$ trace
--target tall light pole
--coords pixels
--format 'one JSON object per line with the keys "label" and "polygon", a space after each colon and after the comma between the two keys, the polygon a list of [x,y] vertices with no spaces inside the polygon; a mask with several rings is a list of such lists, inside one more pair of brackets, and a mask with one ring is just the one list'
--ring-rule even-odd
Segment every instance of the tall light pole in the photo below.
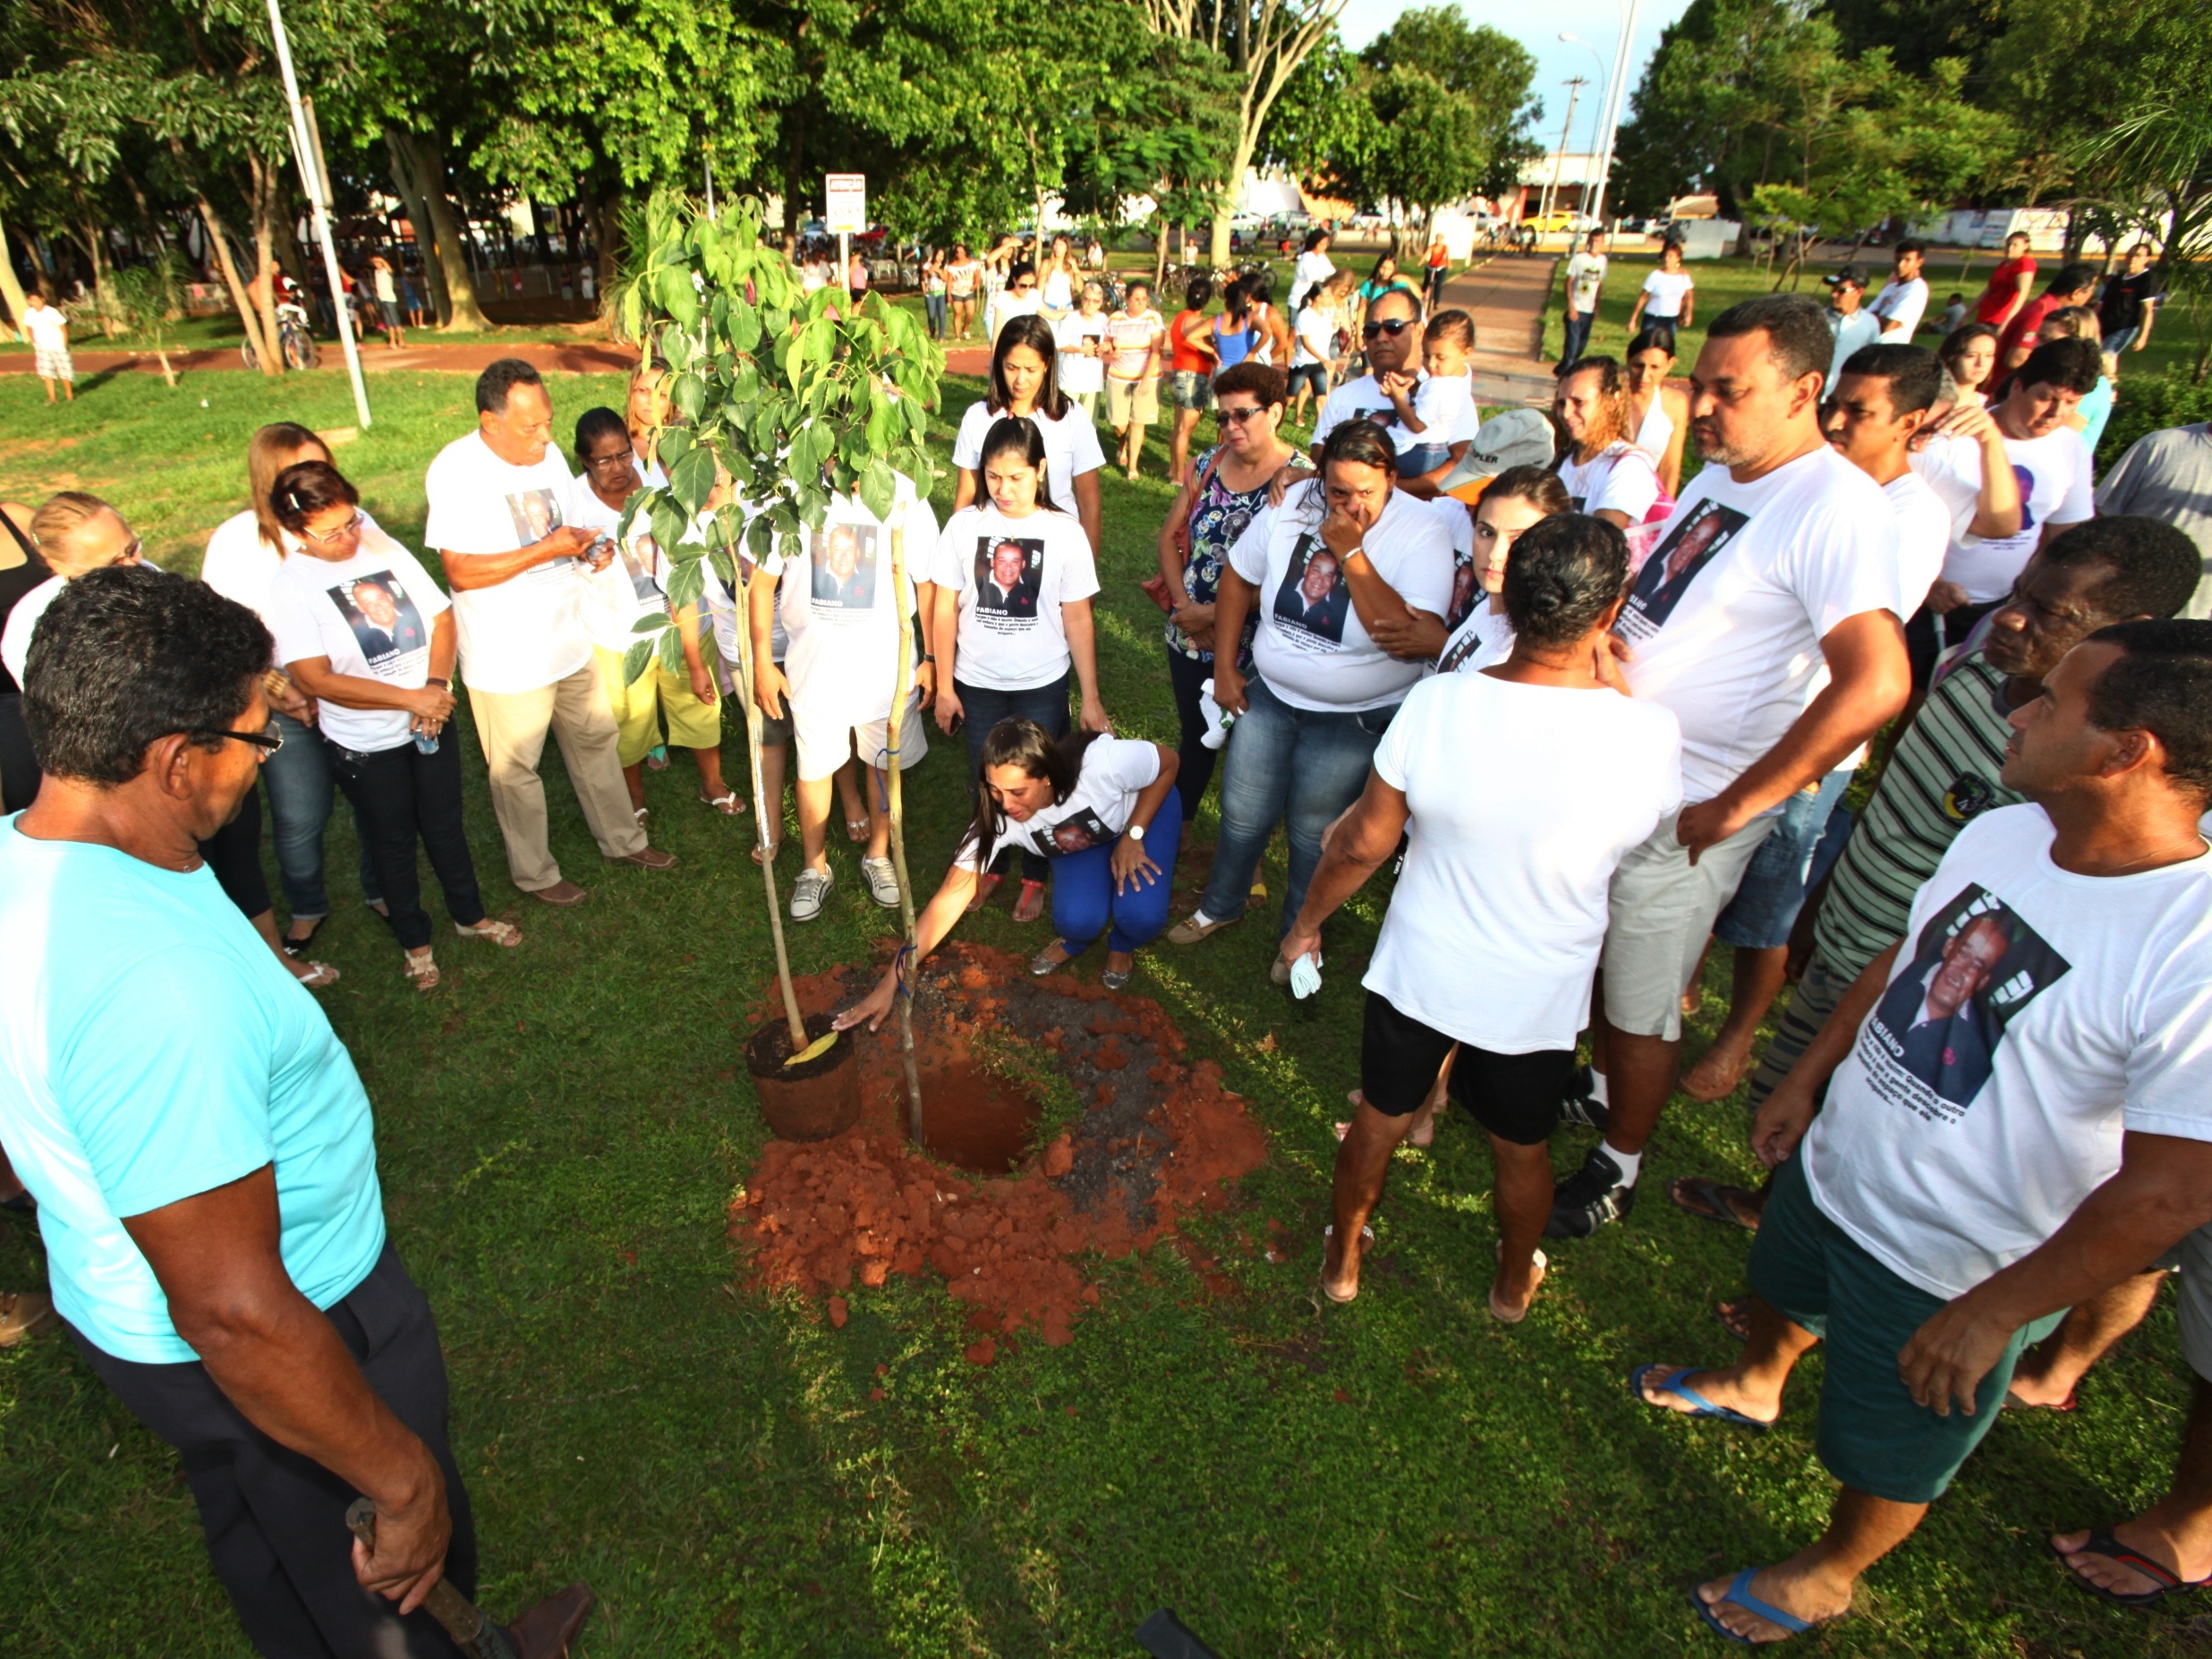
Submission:
{"label": "tall light pole", "polygon": [[1601,221],[1625,92],[1639,0],[1625,0],[1625,12],[1615,55],[1612,82],[1607,98],[1604,140],[1592,217]]}
{"label": "tall light pole", "polygon": [[[360,426],[366,430],[372,423],[360,359],[346,309],[344,277],[329,227],[328,209],[331,200],[303,108],[278,0],[267,0],[274,43],[288,103],[295,156],[310,206],[311,222],[323,255],[343,355],[348,371]],[[270,341],[270,349],[280,349],[276,342]]]}
{"label": "tall light pole", "polygon": [[1570,140],[1576,103],[1581,88],[1588,82],[1578,74],[1563,83],[1570,89],[1570,98],[1562,130],[1560,150],[1555,153],[1553,180],[1544,191],[1539,214],[1539,223],[1547,217],[1555,202],[1561,179],[1565,150]]}
{"label": "tall light pole", "polygon": [[1556,38],[1562,43],[1578,45],[1591,55],[1594,64],[1601,72],[1596,84],[1601,88],[1597,102],[1594,108],[1592,141],[1589,152],[1595,157],[1602,144],[1602,123],[1606,104],[1606,95],[1611,84],[1604,60],[1601,57],[1594,45],[1571,31],[1560,31]]}

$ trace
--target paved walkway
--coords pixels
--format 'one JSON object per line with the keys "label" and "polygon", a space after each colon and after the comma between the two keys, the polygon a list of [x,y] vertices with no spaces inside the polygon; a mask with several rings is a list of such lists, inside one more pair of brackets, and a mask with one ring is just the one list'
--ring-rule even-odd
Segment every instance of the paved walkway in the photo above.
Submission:
{"label": "paved walkway", "polygon": [[1476,321],[1477,348],[1473,358],[1476,398],[1484,404],[1550,404],[1555,387],[1550,365],[1539,356],[1544,307],[1550,292],[1556,259],[1501,254],[1485,257],[1444,284],[1444,305],[1468,311]]}

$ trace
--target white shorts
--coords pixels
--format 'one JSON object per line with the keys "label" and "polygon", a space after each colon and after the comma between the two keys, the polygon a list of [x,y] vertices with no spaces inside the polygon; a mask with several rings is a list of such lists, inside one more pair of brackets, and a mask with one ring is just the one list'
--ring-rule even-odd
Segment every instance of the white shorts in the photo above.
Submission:
{"label": "white shorts", "polygon": [[2182,1350],[2188,1363],[2199,1376],[2212,1383],[2212,1226],[2191,1233],[2167,1258],[2156,1265],[2164,1266],[2177,1261],[2181,1272],[2178,1284],[2177,1312]]}
{"label": "white shorts", "polygon": [[1679,1042],[1681,1034],[1681,998],[1717,917],[1729,903],[1753,857],[1780,819],[1771,812],[1706,850],[1694,865],[1674,834],[1679,813],[1663,820],[1646,841],[1626,855],[1614,872],[1610,888],[1610,920],[1602,956],[1604,1005],[1608,1024],[1620,1032]]}
{"label": "white shorts", "polygon": [[[811,717],[805,702],[794,695],[787,703],[796,742],[799,781],[809,782],[830,778],[856,751],[862,761],[881,770],[888,761],[889,719],[864,722]],[[912,692],[900,734],[899,770],[902,773],[918,764],[928,752],[918,688]]]}

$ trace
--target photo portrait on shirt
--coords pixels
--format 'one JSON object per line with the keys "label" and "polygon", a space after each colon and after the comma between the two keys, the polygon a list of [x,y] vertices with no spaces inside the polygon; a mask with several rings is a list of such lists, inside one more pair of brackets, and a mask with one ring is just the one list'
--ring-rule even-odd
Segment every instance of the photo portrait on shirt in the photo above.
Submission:
{"label": "photo portrait on shirt", "polygon": [[1348,587],[1340,557],[1323,542],[1317,532],[1302,535],[1287,567],[1284,579],[1273,600],[1272,612],[1279,623],[1334,643],[1340,643],[1350,607]]}
{"label": "photo portrait on shirt", "polygon": [[634,597],[641,604],[649,604],[660,600],[663,595],[656,575],[659,560],[657,543],[651,536],[640,534],[619,545],[618,555],[622,566],[631,582]]}
{"label": "photo portrait on shirt", "polygon": [[520,547],[527,547],[540,541],[564,522],[556,494],[551,489],[539,489],[510,494],[506,498]]}
{"label": "photo portrait on shirt", "polygon": [[429,635],[417,608],[387,569],[352,580],[328,590],[328,596],[346,619],[370,671],[381,671],[409,652],[428,649]]}
{"label": "photo portrait on shirt", "polygon": [[1119,838],[1093,811],[1085,811],[1042,830],[1035,838],[1040,842],[1040,849],[1048,855],[1068,855],[1113,844]]}
{"label": "photo portrait on shirt", "polygon": [[2070,966],[2019,915],[1978,884],[1970,884],[1939,911],[1921,932],[1910,966],[1891,983],[1865,1028],[1862,1055],[1876,1090],[1928,1118],[1954,1119],[1973,1102],[1989,1077],[2007,1023]]}
{"label": "photo portrait on shirt", "polygon": [[864,609],[872,608],[877,566],[877,528],[874,524],[830,523],[812,532],[812,600],[818,608]]}
{"label": "photo portrait on shirt", "polygon": [[1471,611],[1477,585],[1476,571],[1473,560],[1470,557],[1456,562],[1450,606],[1444,621],[1447,632],[1456,629]]}
{"label": "photo portrait on shirt", "polygon": [[1748,515],[1709,499],[1668,523],[1663,539],[1639,567],[1616,631],[1630,641],[1648,635],[1664,624],[1701,571],[1748,522]]}
{"label": "photo portrait on shirt", "polygon": [[974,558],[975,607],[978,611],[989,611],[1012,617],[1033,617],[1036,616],[1042,575],[1044,541],[1040,538],[987,537],[978,537]]}

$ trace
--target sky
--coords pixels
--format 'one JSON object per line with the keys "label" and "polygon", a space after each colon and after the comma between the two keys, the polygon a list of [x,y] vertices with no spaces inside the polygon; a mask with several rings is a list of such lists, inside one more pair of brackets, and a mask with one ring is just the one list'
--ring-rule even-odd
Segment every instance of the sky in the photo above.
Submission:
{"label": "sky", "polygon": [[[1578,73],[1590,81],[1578,94],[1569,151],[1592,149],[1594,124],[1600,117],[1602,82],[1609,75],[1626,7],[1624,0],[1550,0],[1542,7],[1546,27],[1536,30],[1527,22],[1527,5],[1500,0],[1457,0],[1471,23],[1486,24],[1519,40],[1538,60],[1534,89],[1546,110],[1537,135],[1548,151],[1558,147],[1570,93],[1562,82]],[[1656,47],[1663,29],[1687,10],[1688,0],[1641,0],[1627,81],[1631,93]],[[1355,50],[1385,30],[1408,4],[1408,0],[1348,0],[1340,24],[1344,38]],[[1571,33],[1588,45],[1559,41],[1560,31]],[[1629,114],[1624,95],[1622,119]]]}

